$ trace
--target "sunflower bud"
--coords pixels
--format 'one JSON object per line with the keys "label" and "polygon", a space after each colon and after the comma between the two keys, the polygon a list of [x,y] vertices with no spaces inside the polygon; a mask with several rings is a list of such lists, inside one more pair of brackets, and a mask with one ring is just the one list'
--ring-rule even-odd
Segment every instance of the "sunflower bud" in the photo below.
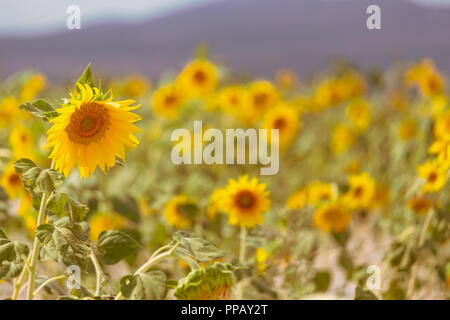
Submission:
{"label": "sunflower bud", "polygon": [[210,266],[192,271],[188,276],[179,281],[178,285],[174,292],[175,297],[179,300],[227,300],[231,299],[231,289],[233,284],[232,273],[233,267],[230,265],[217,262]]}

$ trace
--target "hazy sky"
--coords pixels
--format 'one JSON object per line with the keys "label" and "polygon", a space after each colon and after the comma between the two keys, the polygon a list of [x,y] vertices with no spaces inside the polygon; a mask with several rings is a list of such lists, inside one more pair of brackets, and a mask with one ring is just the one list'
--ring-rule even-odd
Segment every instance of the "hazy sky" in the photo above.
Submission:
{"label": "hazy sky", "polygon": [[[142,19],[163,14],[197,5],[215,1],[227,1],[225,0],[14,0],[10,1],[2,0],[4,2],[0,11],[0,35],[27,34],[32,34],[65,29],[65,22],[68,16],[66,10],[69,5],[79,5],[81,12],[81,18],[82,24],[89,24],[101,21],[107,21],[136,22]],[[450,0],[410,0],[413,1],[427,3],[445,3],[450,4]]]}

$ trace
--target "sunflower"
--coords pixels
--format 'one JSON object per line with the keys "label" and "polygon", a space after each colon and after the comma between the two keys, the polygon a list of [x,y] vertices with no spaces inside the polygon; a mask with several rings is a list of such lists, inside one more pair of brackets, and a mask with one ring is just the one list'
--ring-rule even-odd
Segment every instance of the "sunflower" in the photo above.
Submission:
{"label": "sunflower", "polygon": [[265,115],[262,122],[262,129],[268,129],[268,142],[271,143],[271,129],[278,129],[279,137],[279,145],[282,149],[287,147],[295,140],[296,134],[300,127],[300,123],[298,111],[294,108],[286,104],[279,104],[274,108],[269,110]]}
{"label": "sunflower", "polygon": [[336,186],[332,184],[318,181],[314,181],[308,185],[307,194],[308,204],[316,206],[322,203],[322,202],[326,202],[333,201],[337,199],[338,193]]}
{"label": "sunflower", "polygon": [[18,198],[20,196],[24,195],[25,191],[20,175],[16,173],[14,167],[12,163],[11,163],[6,166],[4,171],[0,180],[0,184],[6,192],[9,198],[12,199]]}
{"label": "sunflower", "polygon": [[21,91],[20,96],[20,101],[24,102],[27,101],[33,100],[38,93],[43,90],[46,84],[47,80],[45,76],[43,74],[37,73],[29,77],[29,78],[24,85]]}
{"label": "sunflower", "polygon": [[261,81],[256,81],[251,84],[248,89],[249,99],[249,105],[245,112],[245,117],[249,122],[253,122],[259,119],[263,114],[277,103],[279,95],[276,89],[270,81],[260,80]]}
{"label": "sunflower", "polygon": [[313,218],[313,222],[314,226],[320,228],[324,232],[333,232],[338,233],[346,230],[351,220],[351,215],[345,206],[339,202],[332,202],[323,205],[318,208],[314,213]]}
{"label": "sunflower", "polygon": [[110,168],[116,164],[116,156],[125,160],[125,147],[136,147],[139,142],[133,134],[141,131],[134,123],[142,118],[138,115],[131,112],[140,106],[131,106],[135,100],[112,101],[112,96],[104,99],[97,88],[77,83],[80,94],[68,100],[68,103],[58,110],[59,116],[51,120],[53,126],[49,129],[46,148],[53,148],[49,157],[54,161],[55,169],[68,176],[74,165],[77,164],[81,177],[86,178],[95,171],[97,166],[105,173]]}
{"label": "sunflower", "polygon": [[162,86],[156,90],[152,97],[152,106],[155,113],[161,116],[169,119],[173,119],[178,115],[180,110],[184,103],[184,97],[182,91],[177,84],[173,83]]}
{"label": "sunflower", "polygon": [[261,274],[262,274],[266,271],[267,267],[267,265],[266,260],[269,258],[270,254],[266,251],[264,247],[260,247],[256,249],[255,257],[255,261],[258,269],[258,273]]}
{"label": "sunflower", "polygon": [[19,104],[17,99],[15,97],[11,96],[6,96],[8,97],[3,98],[0,103],[0,128],[8,128],[15,123],[19,116],[20,109],[18,107]]}
{"label": "sunflower", "polygon": [[192,226],[192,222],[190,218],[186,214],[183,209],[186,206],[190,205],[194,202],[185,195],[183,194],[174,197],[167,202],[165,206],[163,214],[166,219],[168,224],[178,229],[188,228]]}
{"label": "sunflower", "polygon": [[450,135],[450,110],[446,110],[448,111],[443,112],[436,120],[433,130],[435,138],[438,139],[442,139],[446,137],[448,135]]}
{"label": "sunflower", "polygon": [[375,194],[375,182],[366,171],[360,174],[350,175],[348,179],[350,188],[344,196],[344,201],[352,208],[364,208],[368,207],[371,203]]}
{"label": "sunflower", "polygon": [[114,212],[110,213],[98,212],[91,216],[90,223],[90,228],[89,235],[92,240],[97,240],[99,235],[104,231],[115,229],[119,229],[123,228],[125,222],[123,217],[117,213]]}
{"label": "sunflower", "polygon": [[32,132],[27,128],[18,124],[11,132],[9,138],[9,143],[12,149],[13,158],[17,159],[24,158],[28,158],[34,160],[34,154],[33,150],[34,146],[34,138]]}
{"label": "sunflower", "polygon": [[146,77],[142,75],[136,74],[138,75],[132,75],[130,76],[126,79],[122,88],[122,92],[125,96],[135,98],[137,98],[145,94],[151,90],[152,84],[151,80]]}
{"label": "sunflower", "polygon": [[263,213],[270,209],[270,204],[269,193],[266,189],[266,184],[258,183],[257,178],[249,179],[248,175],[243,175],[238,178],[238,180],[230,179],[224,191],[222,204],[223,208],[229,215],[229,224],[244,227],[251,228],[264,222],[264,217]]}
{"label": "sunflower", "polygon": [[445,137],[439,140],[434,141],[432,145],[429,147],[428,152],[429,154],[433,154],[437,155],[437,161],[443,164],[444,167],[449,167],[450,165],[450,135],[446,135]]}
{"label": "sunflower", "polygon": [[439,72],[436,68],[434,62],[430,59],[423,59],[421,62],[415,65],[406,73],[405,78],[407,85],[417,85],[420,89],[423,96],[430,96],[442,93],[444,84],[442,77]]}
{"label": "sunflower", "polygon": [[294,88],[298,85],[299,80],[297,74],[293,71],[289,69],[282,69],[278,70],[275,76],[275,80],[277,84],[280,88],[286,89],[286,90]]}
{"label": "sunflower", "polygon": [[421,215],[427,213],[429,209],[433,206],[433,201],[429,196],[418,194],[419,195],[415,195],[408,200],[407,205],[410,208],[417,214]]}
{"label": "sunflower", "polygon": [[207,217],[212,221],[214,221],[215,220],[217,215],[221,209],[221,203],[224,190],[223,188],[219,188],[219,189],[214,190],[210,197],[208,206],[206,212]]}
{"label": "sunflower", "polygon": [[295,210],[304,208],[307,204],[308,194],[308,190],[305,188],[301,188],[301,189],[297,191],[289,197],[286,203],[286,206],[288,209]]}
{"label": "sunflower", "polygon": [[429,159],[426,163],[418,166],[417,170],[419,177],[425,179],[425,183],[423,186],[422,191],[425,193],[433,193],[441,190],[444,186],[447,180],[447,170],[437,161],[429,161]]}
{"label": "sunflower", "polygon": [[353,132],[348,127],[343,124],[337,124],[333,129],[330,143],[330,147],[333,153],[337,154],[341,154],[348,150],[352,146],[355,141],[355,136]]}
{"label": "sunflower", "polygon": [[223,88],[219,93],[218,100],[223,112],[232,114],[236,116],[241,114],[244,109],[248,106],[249,101],[249,97],[247,92],[243,89],[238,86],[231,86]]}
{"label": "sunflower", "polygon": [[347,106],[346,111],[347,115],[350,119],[354,128],[359,132],[364,132],[369,125],[371,120],[371,116],[370,107],[367,101],[359,99],[352,102]]}
{"label": "sunflower", "polygon": [[199,60],[201,59],[190,62],[188,65],[187,64],[179,75],[178,80],[181,86],[187,93],[187,95],[193,98],[202,98],[215,91],[218,83],[218,75],[216,67],[210,62],[206,60]]}

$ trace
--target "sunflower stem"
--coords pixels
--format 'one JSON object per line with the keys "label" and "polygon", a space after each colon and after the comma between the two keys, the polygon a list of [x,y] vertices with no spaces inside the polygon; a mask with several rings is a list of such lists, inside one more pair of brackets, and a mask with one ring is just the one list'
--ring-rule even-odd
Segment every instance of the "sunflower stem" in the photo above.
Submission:
{"label": "sunflower stem", "polygon": [[247,231],[246,227],[242,226],[241,228],[240,237],[240,247],[239,262],[241,265],[245,263],[246,249],[246,245]]}
{"label": "sunflower stem", "polygon": [[97,296],[97,297],[101,295],[101,291],[103,272],[100,263],[97,257],[93,251],[90,256],[90,258],[94,266],[96,273],[96,285],[95,296]]}

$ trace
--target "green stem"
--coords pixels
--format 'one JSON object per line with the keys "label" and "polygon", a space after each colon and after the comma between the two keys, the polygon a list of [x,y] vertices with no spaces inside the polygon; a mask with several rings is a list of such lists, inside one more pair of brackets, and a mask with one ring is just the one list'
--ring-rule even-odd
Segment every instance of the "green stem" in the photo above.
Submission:
{"label": "green stem", "polygon": [[67,275],[59,275],[61,276],[56,276],[47,280],[38,287],[34,293],[33,296],[35,296],[46,286],[52,282],[59,280],[61,280],[67,277]]}
{"label": "green stem", "polygon": [[95,296],[100,296],[101,294],[102,279],[103,273],[100,263],[98,260],[98,259],[94,252],[92,252],[90,256],[90,258],[94,266],[96,273],[96,287]]}
{"label": "green stem", "polygon": [[[178,247],[179,243],[177,243],[168,251],[160,254],[158,255],[154,255],[162,250],[164,247],[155,252],[149,259],[146,263],[141,266],[134,274],[135,276],[144,273],[149,270],[152,266],[169,257],[173,254],[177,247]],[[119,300],[122,298],[122,294],[120,292],[115,298],[115,300]]]}
{"label": "green stem", "polygon": [[[29,273],[28,283],[27,300],[32,300],[34,295],[34,289],[35,279],[36,267],[40,246],[40,242],[35,235],[33,249],[31,255],[29,263],[30,268]],[[50,197],[50,193],[47,192],[43,194],[37,220],[37,227],[44,223],[46,214],[46,210],[48,198]]]}
{"label": "green stem", "polygon": [[240,242],[240,247],[239,262],[241,265],[245,263],[246,250],[246,246],[247,230],[245,227],[241,227]]}

